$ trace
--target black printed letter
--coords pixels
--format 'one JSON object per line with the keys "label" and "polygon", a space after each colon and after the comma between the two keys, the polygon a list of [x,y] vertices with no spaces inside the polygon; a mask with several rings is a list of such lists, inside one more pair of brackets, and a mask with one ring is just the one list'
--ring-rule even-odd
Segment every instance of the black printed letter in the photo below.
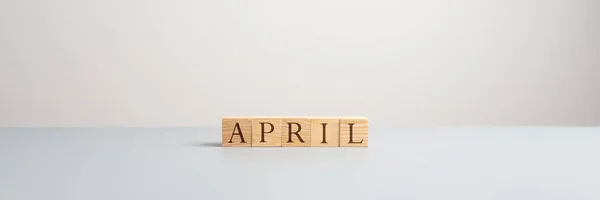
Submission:
{"label": "black printed letter", "polygon": [[[260,122],[261,126],[261,141],[259,142],[263,143],[267,142],[264,139],[264,134],[266,133],[270,133],[274,131],[274,125],[268,122]],[[271,128],[271,130],[267,132],[265,132],[265,129],[264,124],[269,124]]]}
{"label": "black printed letter", "polygon": [[326,138],[326,127],[327,123],[320,123],[322,124],[323,132],[322,140],[321,144],[322,143],[326,144],[327,143]]}
{"label": "black printed letter", "polygon": [[[232,134],[229,142],[227,143],[233,143],[232,140],[233,136],[236,135],[239,135],[241,139],[241,143],[246,143],[243,136],[241,129],[239,125],[239,123],[236,123]],[[238,133],[236,134],[236,128],[238,131]]]}
{"label": "black printed letter", "polygon": [[348,142],[349,144],[352,143],[362,143],[363,141],[363,140],[362,138],[360,142],[353,142],[353,127],[354,123],[348,123],[349,127],[350,127],[349,132],[350,141]]}
{"label": "black printed letter", "polygon": [[[293,143],[291,137],[292,139],[292,134],[295,134],[299,139],[301,143],[304,143],[304,141],[299,134],[299,133],[301,130],[301,125],[297,123],[287,123],[288,125],[288,139],[287,143]],[[292,124],[293,124],[297,125],[298,129],[296,132],[292,132]]]}

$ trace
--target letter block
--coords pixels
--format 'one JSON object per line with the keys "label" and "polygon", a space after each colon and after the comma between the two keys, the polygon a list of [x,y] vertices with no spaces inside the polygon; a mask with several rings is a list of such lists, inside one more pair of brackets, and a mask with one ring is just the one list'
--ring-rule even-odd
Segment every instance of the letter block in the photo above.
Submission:
{"label": "letter block", "polygon": [[340,122],[340,118],[332,118],[316,117],[311,119],[311,146],[316,147],[339,147],[340,134],[339,130]]}
{"label": "letter block", "polygon": [[281,142],[283,147],[311,147],[311,119],[307,117],[305,118],[282,118],[282,126],[281,133],[282,131]]}
{"label": "letter block", "polygon": [[363,117],[341,117],[340,120],[340,147],[368,147],[368,138],[369,126],[368,119]]}
{"label": "letter block", "polygon": [[252,123],[252,146],[265,147],[282,147],[281,138],[281,134],[282,134],[281,130],[282,118],[280,117],[256,117],[258,118],[253,118]]}
{"label": "letter block", "polygon": [[368,147],[369,131],[369,120],[365,117],[264,117],[222,117],[222,147]]}
{"label": "letter block", "polygon": [[252,143],[252,118],[234,117],[222,117],[222,147],[250,147]]}

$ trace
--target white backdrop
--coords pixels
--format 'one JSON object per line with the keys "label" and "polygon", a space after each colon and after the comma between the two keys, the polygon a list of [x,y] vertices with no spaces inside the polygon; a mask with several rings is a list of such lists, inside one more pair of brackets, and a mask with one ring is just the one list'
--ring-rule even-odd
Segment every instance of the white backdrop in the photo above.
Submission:
{"label": "white backdrop", "polygon": [[250,1],[168,0],[1,0],[0,5],[0,126],[218,126],[222,115],[362,115],[370,118],[373,124],[392,124],[415,125],[425,124],[494,125],[514,124],[549,125],[600,125],[600,2],[589,0],[459,0],[455,1],[435,0],[413,1],[383,0],[362,1],[352,0],[254,0]]}

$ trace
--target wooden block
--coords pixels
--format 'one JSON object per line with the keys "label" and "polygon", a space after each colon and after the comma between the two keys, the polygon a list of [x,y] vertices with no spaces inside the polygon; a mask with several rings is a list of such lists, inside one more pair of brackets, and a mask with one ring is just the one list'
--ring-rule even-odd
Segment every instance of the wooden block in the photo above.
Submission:
{"label": "wooden block", "polygon": [[339,147],[340,135],[340,118],[332,118],[316,117],[311,119],[311,146],[316,147]]}
{"label": "wooden block", "polygon": [[250,147],[252,143],[252,118],[248,117],[222,117],[222,147]]}
{"label": "wooden block", "polygon": [[307,117],[296,117],[294,118],[282,118],[282,125],[281,129],[282,133],[281,138],[281,143],[283,147],[311,147],[311,122],[310,124],[311,119]]}
{"label": "wooden block", "polygon": [[341,117],[340,120],[340,147],[368,147],[368,136],[369,128],[368,119],[363,117]]}
{"label": "wooden block", "polygon": [[281,125],[282,119],[279,117],[256,117],[258,118],[253,118],[252,123],[252,146],[267,147],[271,146],[276,147],[281,147]]}

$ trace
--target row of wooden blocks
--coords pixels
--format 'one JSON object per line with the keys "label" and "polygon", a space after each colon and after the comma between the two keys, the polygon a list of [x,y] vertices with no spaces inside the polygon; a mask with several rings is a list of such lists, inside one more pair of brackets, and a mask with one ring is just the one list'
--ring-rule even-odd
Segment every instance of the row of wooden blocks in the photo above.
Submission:
{"label": "row of wooden blocks", "polygon": [[225,147],[368,147],[368,136],[369,128],[368,119],[364,117],[222,117],[222,146]]}

